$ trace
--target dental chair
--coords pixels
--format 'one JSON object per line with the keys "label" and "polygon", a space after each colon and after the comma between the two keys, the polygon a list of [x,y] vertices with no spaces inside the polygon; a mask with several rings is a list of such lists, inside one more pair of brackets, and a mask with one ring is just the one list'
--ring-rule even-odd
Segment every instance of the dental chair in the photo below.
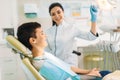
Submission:
{"label": "dental chair", "polygon": [[42,77],[39,73],[34,67],[31,63],[30,60],[32,57],[30,53],[27,48],[14,37],[10,35],[9,34],[6,38],[6,40],[10,46],[11,48],[12,46],[12,50],[16,53],[20,54],[20,57],[23,63],[26,67],[32,74],[36,80],[45,80],[44,77]]}
{"label": "dental chair", "polygon": [[[8,43],[12,48],[15,53],[19,53],[20,55],[20,57],[23,63],[32,74],[36,79],[35,80],[47,80],[45,79],[49,80],[47,79],[52,80],[58,80],[56,79],[62,80],[66,80],[64,79],[69,80],[80,80],[80,76],[73,72],[68,68],[69,65],[65,63],[61,60],[55,57],[51,54],[47,53],[45,54],[47,59],[49,59],[44,63],[43,67],[44,66],[43,68],[42,66],[40,71],[37,71],[37,68],[36,70],[32,64],[31,65],[32,56],[26,47],[14,37],[10,35],[9,34],[6,38],[6,40]],[[52,77],[51,76],[53,73],[54,75],[54,71],[57,75],[57,77],[56,76]],[[48,71],[48,65],[51,69]],[[27,79],[29,80],[33,80],[35,79]],[[65,65],[68,67],[66,67],[62,66]],[[64,65],[58,65],[60,64],[60,63]],[[51,74],[48,73],[51,71]],[[61,72],[59,73],[57,74],[57,72]],[[42,76],[40,74],[41,72]],[[44,78],[45,76],[46,78],[46,79]],[[50,61],[52,60],[53,62]],[[28,76],[30,76],[29,74]]]}

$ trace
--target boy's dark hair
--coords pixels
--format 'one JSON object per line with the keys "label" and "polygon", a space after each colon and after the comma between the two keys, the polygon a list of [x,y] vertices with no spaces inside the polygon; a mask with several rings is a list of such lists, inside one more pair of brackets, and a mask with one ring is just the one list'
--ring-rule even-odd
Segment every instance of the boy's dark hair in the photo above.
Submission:
{"label": "boy's dark hair", "polygon": [[[57,7],[55,6],[59,7],[64,11],[63,7],[60,3],[56,2],[57,3],[52,3],[49,7],[49,12],[50,16],[52,14],[50,13],[52,8]],[[53,20],[52,23],[53,26],[56,25],[56,24]]]}
{"label": "boy's dark hair", "polygon": [[32,48],[31,44],[29,42],[30,37],[32,37],[36,38],[36,30],[37,28],[41,28],[41,24],[40,24],[36,22],[27,22],[29,23],[25,23],[19,26],[17,30],[17,34],[18,40],[28,48],[31,50]]}

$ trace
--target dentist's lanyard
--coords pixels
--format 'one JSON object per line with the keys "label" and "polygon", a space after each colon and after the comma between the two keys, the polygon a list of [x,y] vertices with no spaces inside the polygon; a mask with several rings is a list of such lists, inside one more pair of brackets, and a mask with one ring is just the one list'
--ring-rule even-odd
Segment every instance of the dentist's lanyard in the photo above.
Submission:
{"label": "dentist's lanyard", "polygon": [[56,56],[56,49],[57,51],[56,43],[57,31],[57,27],[56,25],[55,35],[54,39],[55,45],[54,55]]}

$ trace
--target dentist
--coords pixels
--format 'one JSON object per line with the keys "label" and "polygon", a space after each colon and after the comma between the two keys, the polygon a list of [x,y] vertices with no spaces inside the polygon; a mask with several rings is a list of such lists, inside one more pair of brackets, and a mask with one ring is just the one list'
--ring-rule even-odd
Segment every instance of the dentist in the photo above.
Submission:
{"label": "dentist", "polygon": [[94,6],[90,6],[91,20],[91,27],[90,32],[84,32],[79,29],[78,30],[79,26],[75,26],[77,25],[71,23],[67,23],[64,19],[64,10],[61,4],[56,2],[57,3],[52,3],[49,7],[49,13],[52,19],[52,27],[51,27],[46,31],[47,39],[48,46],[47,47],[45,50],[51,53],[62,60],[69,64],[73,66],[78,66],[78,59],[77,55],[72,53],[73,52],[73,48],[74,38],[76,37],[81,38],[87,40],[95,40],[98,36],[96,29],[96,25],[97,13],[97,8]]}

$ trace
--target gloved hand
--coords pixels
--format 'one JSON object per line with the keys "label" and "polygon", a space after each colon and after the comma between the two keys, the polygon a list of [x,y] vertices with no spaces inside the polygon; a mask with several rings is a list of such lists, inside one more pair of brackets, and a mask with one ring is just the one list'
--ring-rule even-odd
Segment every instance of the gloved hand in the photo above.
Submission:
{"label": "gloved hand", "polygon": [[97,18],[97,11],[98,13],[97,7],[96,7],[93,5],[90,6],[91,19],[92,22],[96,22]]}

